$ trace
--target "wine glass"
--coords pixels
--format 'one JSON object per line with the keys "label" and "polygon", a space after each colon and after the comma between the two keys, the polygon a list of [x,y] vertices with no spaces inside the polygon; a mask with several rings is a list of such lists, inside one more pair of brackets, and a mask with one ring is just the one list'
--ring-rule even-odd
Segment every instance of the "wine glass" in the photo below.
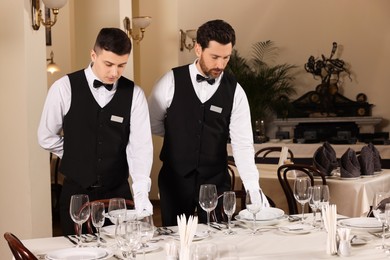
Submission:
{"label": "wine glass", "polygon": [[263,194],[261,189],[257,190],[247,190],[246,195],[246,208],[249,212],[253,214],[253,229],[251,233],[251,234],[255,234],[257,233],[256,226],[256,214],[262,210],[263,206]]}
{"label": "wine glass", "polygon": [[313,227],[317,226],[316,225],[317,217],[316,219],[316,214],[320,206],[322,195],[322,190],[323,192],[322,185],[315,185],[311,187],[309,187],[309,192],[311,193],[311,197],[309,201],[309,204],[313,212]]}
{"label": "wine glass", "polygon": [[153,237],[155,231],[155,227],[153,221],[153,216],[151,215],[142,215],[144,216],[139,219],[139,226],[141,243],[141,247],[143,255],[144,260],[145,258],[145,250],[148,246],[147,244]]}
{"label": "wine glass", "polygon": [[100,234],[100,230],[103,225],[104,225],[105,217],[105,206],[103,202],[102,202],[95,201],[91,203],[91,218],[93,226],[96,228],[97,232],[97,247],[101,247]]}
{"label": "wine glass", "polygon": [[323,213],[323,209],[328,205],[329,205],[330,198],[330,194],[328,185],[318,185],[320,188],[320,192],[319,190],[320,195],[320,199],[319,206],[318,206],[320,210],[321,215],[321,219],[320,228],[324,227],[323,226],[323,217],[322,219]]}
{"label": "wine glass", "polygon": [[120,223],[124,222],[124,221],[126,217],[126,209],[127,211],[125,199],[121,198],[111,198],[109,201],[108,212],[111,222],[113,222],[115,225],[116,226],[115,231],[115,235],[116,235],[118,227]]}
{"label": "wine glass", "polygon": [[84,194],[77,194],[71,196],[70,205],[70,210],[69,208],[71,218],[78,226],[78,242],[77,247],[81,247],[82,245],[81,239],[82,229],[82,224],[87,221],[90,215],[90,210],[89,199],[88,195]]}
{"label": "wine glass", "polygon": [[140,226],[138,221],[130,221],[128,222],[124,221],[117,224],[117,231],[115,235],[116,241],[124,259],[136,259],[137,250],[139,249],[140,245],[140,241],[141,237],[139,228]]}
{"label": "wine glass", "polygon": [[233,214],[234,214],[236,207],[236,196],[235,192],[231,191],[227,191],[223,193],[223,205],[224,213],[227,215],[228,219],[228,230],[223,233],[230,235],[237,233],[231,229],[231,219]]}
{"label": "wine glass", "polygon": [[208,228],[207,232],[211,234],[210,221],[210,212],[216,208],[218,200],[216,185],[210,184],[204,184],[200,186],[199,197],[199,203],[202,209],[206,211],[207,215],[207,222]]}
{"label": "wine glass", "polygon": [[304,207],[307,202],[309,202],[310,198],[311,195],[309,191],[309,187],[311,186],[311,181],[309,177],[303,176],[297,176],[294,183],[294,196],[297,201],[301,204],[302,208],[302,215],[301,224],[304,224]]}
{"label": "wine glass", "polygon": [[374,203],[372,212],[374,216],[377,220],[381,222],[382,226],[382,242],[381,246],[378,247],[378,249],[386,249],[385,243],[385,237],[386,223],[387,225],[386,219],[387,221],[386,214],[386,205],[383,205],[382,201],[387,197],[387,193],[385,192],[376,192],[375,195],[374,199]]}

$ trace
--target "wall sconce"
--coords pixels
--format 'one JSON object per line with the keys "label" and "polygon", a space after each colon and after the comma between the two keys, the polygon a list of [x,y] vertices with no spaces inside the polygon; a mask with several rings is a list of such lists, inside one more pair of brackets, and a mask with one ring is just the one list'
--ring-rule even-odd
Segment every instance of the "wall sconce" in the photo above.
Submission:
{"label": "wall sconce", "polygon": [[[180,47],[180,51],[183,51],[184,49],[185,48],[189,50],[190,51],[194,48],[196,40],[196,36],[197,30],[193,29],[184,31],[180,29]],[[192,43],[188,44],[186,44],[186,39],[187,35],[192,41]]]}
{"label": "wall sconce", "polygon": [[124,30],[128,36],[130,38],[134,40],[138,43],[142,40],[144,36],[145,28],[149,26],[151,22],[151,17],[149,16],[143,16],[139,17],[135,17],[132,19],[133,27],[134,28],[139,28],[139,33],[135,34],[130,25],[130,19],[126,16],[123,21],[124,25]]}
{"label": "wall sconce", "polygon": [[47,65],[47,72],[50,72],[52,74],[55,72],[61,71],[60,70],[59,66],[55,63],[54,62],[54,55],[53,51],[51,51],[50,56],[50,58],[45,60],[50,61]]}
{"label": "wall sconce", "polygon": [[40,8],[40,0],[31,0],[31,4],[32,6],[31,10],[32,14],[32,28],[35,30],[39,30],[41,24],[45,26],[46,27],[51,28],[56,22],[60,7],[61,8],[66,4],[68,0],[42,0],[46,8],[50,8],[54,15],[53,20],[47,19],[49,20],[44,20],[42,17],[42,11]]}

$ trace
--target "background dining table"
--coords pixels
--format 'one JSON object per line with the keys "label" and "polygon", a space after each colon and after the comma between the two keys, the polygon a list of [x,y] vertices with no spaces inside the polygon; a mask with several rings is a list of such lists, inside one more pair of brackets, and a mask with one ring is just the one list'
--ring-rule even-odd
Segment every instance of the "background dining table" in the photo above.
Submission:
{"label": "background dining table", "polygon": [[[219,248],[234,245],[237,249],[237,253],[240,260],[259,259],[335,259],[338,255],[328,255],[326,252],[326,231],[323,229],[314,229],[306,233],[285,233],[277,228],[292,224],[287,219],[283,219],[275,225],[269,226],[264,226],[260,233],[254,235],[250,234],[250,229],[244,228],[239,224],[232,228],[238,233],[234,235],[227,235],[222,232],[225,230],[216,230],[209,236],[200,241],[193,242],[193,244],[206,243],[215,243]],[[352,246],[351,251],[351,258],[356,259],[385,259],[387,256],[384,250],[376,249],[377,246],[381,244],[381,239],[374,236],[366,232],[356,231],[352,230],[352,234],[357,234],[360,238],[364,238],[367,243],[359,246]],[[66,237],[53,237],[51,238],[41,238],[21,240],[34,254],[46,254],[53,250],[75,247]],[[162,238],[157,243],[153,244],[158,246],[157,250],[150,252],[145,255],[145,260],[166,259],[165,245],[173,241],[180,242],[169,236],[158,235],[154,239]],[[203,224],[199,224],[197,232],[205,231],[208,228]],[[115,243],[113,238],[107,236],[103,237],[110,243]],[[136,259],[143,259],[142,255],[138,254]],[[114,256],[108,259],[121,259],[118,257]],[[311,222],[311,215],[309,215],[308,222]],[[175,230],[176,226],[171,228]]]}
{"label": "background dining table", "polygon": [[[327,178],[327,185],[329,186],[330,194],[330,203],[337,205],[339,214],[350,217],[358,217],[366,215],[369,211],[374,199],[375,192],[382,191],[390,191],[390,169],[383,169],[381,173],[371,177],[347,180],[334,177]],[[278,164],[256,164],[260,174],[260,185],[264,193],[274,201],[277,207],[282,209],[286,212],[288,212],[288,206],[286,198],[277,176]],[[242,185],[237,169],[235,169],[235,189],[240,189]],[[315,184],[321,184],[321,179],[315,179]],[[293,185],[293,179],[291,179],[291,185]]]}

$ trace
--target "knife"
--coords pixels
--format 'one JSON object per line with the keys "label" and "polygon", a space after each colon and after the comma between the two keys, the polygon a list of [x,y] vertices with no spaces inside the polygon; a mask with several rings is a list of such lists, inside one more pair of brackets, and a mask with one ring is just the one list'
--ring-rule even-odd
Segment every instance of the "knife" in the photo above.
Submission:
{"label": "knife", "polygon": [[210,225],[213,229],[214,228],[218,230],[222,230],[220,226],[213,223],[210,223]]}

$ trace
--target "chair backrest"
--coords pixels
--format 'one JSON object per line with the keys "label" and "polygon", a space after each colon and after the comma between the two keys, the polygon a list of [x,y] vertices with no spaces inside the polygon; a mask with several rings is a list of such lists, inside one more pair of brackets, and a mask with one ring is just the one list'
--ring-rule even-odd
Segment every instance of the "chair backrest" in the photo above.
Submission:
{"label": "chair backrest", "polygon": [[[86,222],[86,225],[87,231],[89,234],[93,234],[95,233],[91,218],[91,215]],[[106,211],[106,213],[109,205],[109,203],[110,199],[100,199],[102,200],[97,200],[91,201],[88,203],[84,204],[83,208],[84,207],[91,204],[93,202],[100,202],[104,203]],[[134,209],[134,202],[135,201],[126,199],[125,201],[126,203],[127,209]],[[78,234],[79,228],[79,227],[76,223],[74,224],[75,234]],[[80,212],[82,210],[81,208]]]}
{"label": "chair backrest", "polygon": [[[258,150],[254,155],[256,163],[278,163],[279,158],[283,147],[281,146],[272,146],[270,147],[265,147]],[[292,151],[288,148],[288,157],[292,162],[294,158],[294,155]],[[271,159],[270,156],[271,154],[276,155],[274,154],[278,154],[277,159],[275,157],[277,156],[273,156]]]}
{"label": "chair backrest", "polygon": [[278,179],[281,185],[286,197],[288,204],[289,214],[299,214],[298,210],[297,203],[294,197],[293,191],[290,185],[289,179],[295,179],[295,174],[290,174],[294,176],[289,176],[288,172],[289,173],[295,173],[295,171],[299,171],[305,174],[310,178],[312,187],[314,184],[314,176],[321,178],[323,185],[326,185],[325,175],[314,167],[310,165],[298,164],[284,164],[279,167],[277,171]]}
{"label": "chair backrest", "polygon": [[4,237],[8,243],[8,244],[15,259],[16,260],[37,260],[37,258],[31,251],[27,249],[21,241],[13,234],[9,232],[5,232],[7,233],[4,233]]}
{"label": "chair backrest", "polygon": [[235,188],[235,177],[236,179],[234,168],[236,168],[236,166],[234,162],[235,161],[232,161],[228,160],[228,166],[227,164],[228,171],[230,175],[231,179],[231,189],[234,190]]}

